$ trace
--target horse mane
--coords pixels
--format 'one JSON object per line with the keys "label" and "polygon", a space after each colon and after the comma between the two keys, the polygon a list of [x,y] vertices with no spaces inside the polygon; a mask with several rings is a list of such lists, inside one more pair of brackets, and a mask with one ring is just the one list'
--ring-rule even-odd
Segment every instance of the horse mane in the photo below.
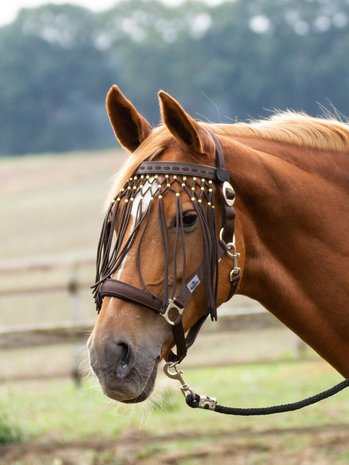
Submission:
{"label": "horse mane", "polygon": [[260,138],[277,142],[288,143],[294,145],[322,150],[337,151],[349,151],[349,124],[345,123],[334,118],[328,118],[312,117],[304,113],[289,111],[286,111],[277,113],[269,118],[260,120],[253,120],[249,123],[221,124],[214,124],[210,126],[217,135],[243,137]]}
{"label": "horse mane", "polygon": [[[286,111],[277,113],[270,118],[259,120],[253,120],[247,123],[217,124],[199,122],[201,126],[211,130],[218,135],[236,137],[256,138],[321,150],[338,151],[349,151],[349,124],[345,123],[334,118],[328,118],[312,117],[304,113]],[[152,159],[158,155],[166,148],[173,137],[165,125],[155,128],[147,138],[127,160],[116,175],[113,184],[110,194],[107,199],[107,206],[119,191],[136,169],[143,161]]]}

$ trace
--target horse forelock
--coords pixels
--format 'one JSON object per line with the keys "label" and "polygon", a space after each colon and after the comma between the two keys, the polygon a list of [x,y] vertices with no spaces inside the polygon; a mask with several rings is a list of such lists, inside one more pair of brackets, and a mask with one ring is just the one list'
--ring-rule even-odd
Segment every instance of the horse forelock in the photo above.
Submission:
{"label": "horse forelock", "polygon": [[112,200],[121,189],[143,161],[153,159],[165,149],[173,137],[165,125],[161,125],[153,130],[149,136],[145,140],[127,159],[118,172],[115,174],[112,187],[106,201],[106,208],[108,208]]}

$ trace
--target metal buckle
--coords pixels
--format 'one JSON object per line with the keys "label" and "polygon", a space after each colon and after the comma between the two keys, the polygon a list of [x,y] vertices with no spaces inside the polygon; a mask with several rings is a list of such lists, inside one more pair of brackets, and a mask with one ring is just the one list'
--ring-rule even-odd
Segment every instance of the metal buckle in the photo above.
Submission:
{"label": "metal buckle", "polygon": [[[224,181],[222,188],[222,190],[223,196],[227,205],[231,207],[234,205],[235,199],[235,192],[232,186],[228,181]],[[227,196],[227,191],[230,190],[234,193],[234,195],[233,199],[229,199]]]}
{"label": "metal buckle", "polygon": [[227,252],[228,256],[233,260],[233,267],[230,272],[229,277],[231,282],[233,281],[234,277],[240,273],[240,268],[238,265],[238,258],[240,257],[240,253],[237,252],[235,242],[235,238],[233,238],[233,242],[226,244],[227,248],[226,252]]}
{"label": "metal buckle", "polygon": [[224,228],[221,228],[219,235],[220,242],[224,242],[226,249],[226,254],[232,259],[233,263],[233,267],[230,272],[229,274],[229,278],[231,282],[233,281],[234,277],[240,273],[240,268],[238,265],[238,258],[240,257],[240,253],[237,252],[235,241],[235,234],[233,237],[232,241],[228,243],[225,243],[223,239]]}
{"label": "metal buckle", "polygon": [[[170,298],[169,297],[168,305],[165,312],[161,314],[170,325],[173,326],[175,325],[175,321],[170,319],[169,314],[172,309],[176,309],[179,315],[182,315],[184,310],[184,307],[180,307],[175,303],[174,299]],[[178,314],[176,317],[177,318]]]}

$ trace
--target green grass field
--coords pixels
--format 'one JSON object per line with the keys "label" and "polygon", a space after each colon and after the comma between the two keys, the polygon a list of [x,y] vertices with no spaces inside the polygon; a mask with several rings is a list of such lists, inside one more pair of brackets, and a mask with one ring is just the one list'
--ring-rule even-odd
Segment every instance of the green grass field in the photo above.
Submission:
{"label": "green grass field", "polygon": [[[120,405],[104,397],[93,380],[86,380],[81,389],[76,389],[71,382],[53,381],[43,383],[31,382],[1,386],[0,410],[4,411],[20,429],[29,449],[40,451],[31,462],[25,448],[20,461],[5,463],[9,465],[55,464],[54,459],[63,460],[62,449],[79,449],[79,457],[85,457],[88,450],[95,458],[95,462],[77,461],[56,463],[97,463],[101,465],[174,463],[182,465],[197,464],[197,455],[205,463],[232,463],[227,460],[233,452],[246,457],[253,455],[253,461],[240,463],[258,464],[269,458],[270,463],[276,463],[277,454],[291,458],[298,457],[299,463],[332,464],[344,465],[348,457],[343,441],[349,439],[349,392],[343,392],[333,398],[299,412],[255,418],[227,417],[210,412],[193,410],[187,407],[176,383],[169,381],[160,375],[158,385],[151,401],[133,406]],[[217,396],[220,402],[238,406],[259,406],[296,400],[322,390],[341,378],[320,361],[290,364],[285,363],[225,368],[199,369],[188,369],[184,372],[189,383],[200,392]],[[121,460],[125,438],[128,442],[128,457],[133,457],[136,461]],[[161,461],[161,457],[172,455],[178,458],[168,461]],[[303,463],[304,454],[315,461]],[[41,447],[50,449],[49,455],[42,453]],[[321,451],[314,446],[322,441]],[[341,439],[337,447],[334,438]],[[189,462],[188,455],[193,457]]]}
{"label": "green grass field", "polygon": [[[252,418],[230,417],[187,408],[177,383],[169,380],[160,372],[157,387],[150,401],[132,406],[119,404],[105,397],[94,379],[86,379],[81,389],[76,389],[70,381],[52,380],[44,383],[30,382],[1,386],[0,408],[11,416],[20,427],[26,438],[37,441],[46,438],[68,441],[92,438],[97,434],[106,437],[118,437],[125,429],[135,429],[150,433],[175,434],[186,431],[211,432],[225,430],[260,430],[279,427],[284,428],[347,423],[349,412],[349,391],[340,393],[335,397],[301,411],[287,414]],[[311,395],[340,381],[341,377],[321,362],[308,362],[290,364],[284,363],[215,368],[185,369],[185,376],[190,385],[199,392],[217,397],[220,403],[243,407],[267,405],[294,401],[306,396]]]}

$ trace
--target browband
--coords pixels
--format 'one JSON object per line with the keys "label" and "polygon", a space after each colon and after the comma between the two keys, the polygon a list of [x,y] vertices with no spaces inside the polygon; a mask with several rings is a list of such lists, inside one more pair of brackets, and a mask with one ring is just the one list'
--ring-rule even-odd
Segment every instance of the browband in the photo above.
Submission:
{"label": "browband", "polygon": [[152,174],[156,174],[158,175],[163,174],[182,175],[202,177],[213,180],[217,180],[216,168],[211,166],[205,165],[201,165],[189,163],[181,163],[171,162],[161,161],[163,162],[155,161],[150,161],[146,162],[142,162],[135,172],[136,175]]}

